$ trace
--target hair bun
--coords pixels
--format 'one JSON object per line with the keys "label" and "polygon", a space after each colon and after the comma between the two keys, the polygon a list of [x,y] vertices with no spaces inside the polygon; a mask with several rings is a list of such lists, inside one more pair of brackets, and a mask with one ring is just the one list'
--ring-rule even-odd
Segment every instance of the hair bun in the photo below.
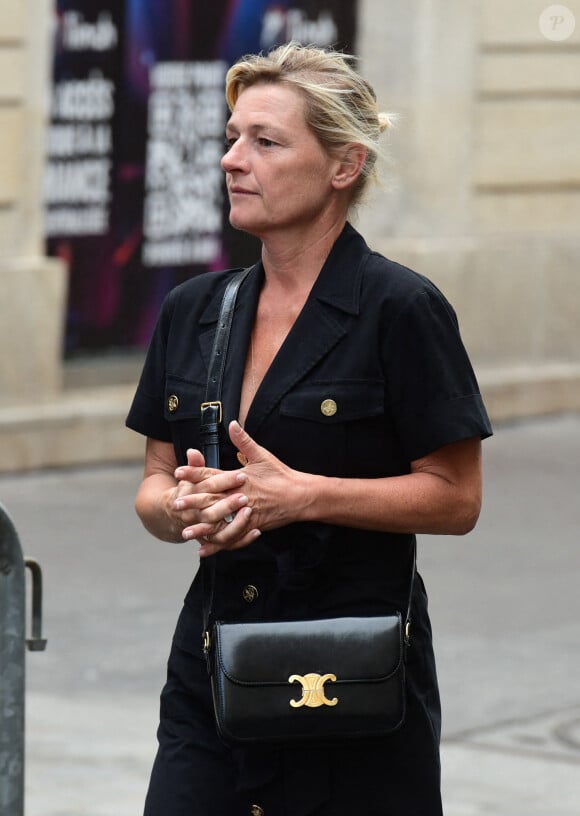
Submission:
{"label": "hair bun", "polygon": [[396,116],[391,113],[379,112],[378,117],[379,129],[381,133],[395,126]]}

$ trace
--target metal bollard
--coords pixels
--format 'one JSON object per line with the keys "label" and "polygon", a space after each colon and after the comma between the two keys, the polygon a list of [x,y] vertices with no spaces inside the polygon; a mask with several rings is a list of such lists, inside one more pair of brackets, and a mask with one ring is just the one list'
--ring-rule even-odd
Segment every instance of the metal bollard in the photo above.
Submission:
{"label": "metal bollard", "polygon": [[45,649],[46,641],[41,637],[42,605],[42,575],[38,563],[31,559],[24,560],[20,543],[16,530],[5,508],[0,503],[0,815],[5,816],[24,816],[24,787],[25,747],[24,734],[25,714],[25,566],[32,570],[32,637],[26,641],[29,649],[37,651]]}

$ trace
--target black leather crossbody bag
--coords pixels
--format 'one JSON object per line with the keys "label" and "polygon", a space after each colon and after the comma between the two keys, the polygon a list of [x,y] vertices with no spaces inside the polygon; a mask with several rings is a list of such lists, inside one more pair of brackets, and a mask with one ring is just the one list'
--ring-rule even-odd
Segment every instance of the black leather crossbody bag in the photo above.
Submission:
{"label": "black leather crossbody bag", "polygon": [[[409,644],[411,600],[416,567],[414,551],[406,617],[398,613],[372,617],[345,617],[317,620],[254,622],[244,623],[214,621],[212,611],[216,579],[215,561],[213,556],[202,563],[207,591],[204,612],[204,646],[211,682],[217,729],[225,743],[236,744],[299,741],[329,741],[385,736],[400,727],[405,718],[405,653]],[[222,414],[221,389],[230,331],[238,288],[250,270],[246,269],[232,278],[225,290],[209,369],[205,403],[201,407],[201,445],[208,466],[219,467],[219,445]]]}

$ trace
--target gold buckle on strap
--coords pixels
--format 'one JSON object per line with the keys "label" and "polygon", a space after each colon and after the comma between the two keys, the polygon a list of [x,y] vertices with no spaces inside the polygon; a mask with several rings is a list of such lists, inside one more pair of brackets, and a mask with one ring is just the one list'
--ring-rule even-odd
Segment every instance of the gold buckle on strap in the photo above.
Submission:
{"label": "gold buckle on strap", "polygon": [[222,423],[222,401],[210,401],[201,403],[201,411],[203,412],[204,408],[213,407],[219,407],[219,413],[218,424]]}

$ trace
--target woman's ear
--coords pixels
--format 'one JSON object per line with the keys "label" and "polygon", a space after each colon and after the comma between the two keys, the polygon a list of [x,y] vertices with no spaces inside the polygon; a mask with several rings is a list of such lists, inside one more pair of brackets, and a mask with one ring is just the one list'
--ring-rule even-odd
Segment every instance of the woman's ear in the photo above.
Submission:
{"label": "woman's ear", "polygon": [[368,152],[366,147],[361,144],[353,143],[346,146],[341,160],[338,169],[333,178],[333,187],[338,190],[346,189],[356,183],[361,174],[366,161]]}

